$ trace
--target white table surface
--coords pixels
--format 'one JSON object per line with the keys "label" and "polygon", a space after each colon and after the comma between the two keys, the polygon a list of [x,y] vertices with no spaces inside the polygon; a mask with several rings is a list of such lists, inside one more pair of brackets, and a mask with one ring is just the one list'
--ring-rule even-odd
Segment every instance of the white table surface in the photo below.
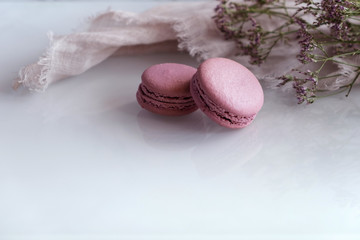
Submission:
{"label": "white table surface", "polygon": [[150,65],[165,62],[175,62],[198,66],[197,62],[185,54],[158,54],[112,58],[79,76],[53,84],[45,93],[30,93],[24,89],[13,91],[10,86],[19,68],[36,60],[47,46],[46,32],[51,29],[56,33],[70,33],[86,15],[104,10],[109,4],[115,9],[140,11],[159,3],[132,2],[53,3],[0,3],[0,112],[0,239],[209,239],[335,239],[339,240],[360,239],[360,88],[354,88],[349,98],[339,95],[320,100],[312,105],[297,105],[293,95],[282,91],[265,89],[265,104],[253,124],[243,130],[229,130],[216,125],[198,111],[188,116],[176,118],[157,116],[141,109],[136,102],[135,95],[142,71]]}

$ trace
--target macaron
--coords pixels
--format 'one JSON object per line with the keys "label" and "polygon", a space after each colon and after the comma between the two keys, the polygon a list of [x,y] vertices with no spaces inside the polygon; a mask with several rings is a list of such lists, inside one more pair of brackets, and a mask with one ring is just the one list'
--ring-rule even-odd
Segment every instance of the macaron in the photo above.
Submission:
{"label": "macaron", "polygon": [[193,77],[190,85],[190,89],[195,102],[200,109],[210,118],[217,123],[222,126],[230,128],[243,128],[249,125],[255,118],[262,107],[264,100],[263,90],[259,82],[252,72],[240,64],[232,60],[224,58],[212,58],[203,62],[199,67],[197,72]]}
{"label": "macaron", "polygon": [[194,101],[190,92],[190,83],[193,76],[196,72],[195,68],[186,65],[173,63],[164,63],[151,66],[144,71],[141,77],[142,82],[140,84],[136,95],[139,105],[143,108],[154,113],[165,115],[177,116],[191,113],[198,109],[198,108]]}

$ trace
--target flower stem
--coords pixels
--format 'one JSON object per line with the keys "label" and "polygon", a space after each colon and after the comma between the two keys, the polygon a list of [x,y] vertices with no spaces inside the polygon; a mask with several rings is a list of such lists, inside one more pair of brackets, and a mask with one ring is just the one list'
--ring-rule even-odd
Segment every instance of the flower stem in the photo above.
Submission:
{"label": "flower stem", "polygon": [[319,77],[319,80],[331,78],[336,77],[342,76],[342,74],[335,74],[337,75],[332,75],[323,77]]}
{"label": "flower stem", "polygon": [[353,86],[360,74],[360,69],[359,69],[357,74],[353,80],[349,85],[349,89],[346,95],[346,97],[348,97],[351,91]]}

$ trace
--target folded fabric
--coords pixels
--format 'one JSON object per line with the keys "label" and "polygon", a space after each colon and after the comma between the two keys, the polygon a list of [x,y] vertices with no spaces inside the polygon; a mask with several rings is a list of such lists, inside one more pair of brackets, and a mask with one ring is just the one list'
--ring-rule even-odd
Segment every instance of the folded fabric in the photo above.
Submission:
{"label": "folded fabric", "polygon": [[[111,56],[126,54],[165,51],[186,51],[192,56],[201,61],[213,57],[224,57],[233,58],[250,69],[261,80],[266,80],[272,87],[277,84],[276,78],[289,72],[294,68],[300,68],[301,64],[296,58],[299,48],[295,41],[290,41],[288,45],[280,44],[274,48],[266,62],[260,66],[249,65],[247,56],[236,56],[236,46],[234,42],[225,40],[217,28],[212,18],[217,1],[210,2],[202,2],[168,3],[138,14],[119,11],[107,11],[90,19],[87,29],[77,31],[69,35],[59,36],[49,33],[50,46],[38,62],[27,66],[20,70],[19,77],[16,81],[15,87],[22,85],[32,90],[43,91],[52,83],[62,79],[80,74]],[[341,77],[323,82],[323,89],[336,89],[340,81],[346,81],[346,69],[334,68],[331,73],[342,73]],[[272,28],[279,24],[275,20],[267,19],[263,20],[262,27]]]}

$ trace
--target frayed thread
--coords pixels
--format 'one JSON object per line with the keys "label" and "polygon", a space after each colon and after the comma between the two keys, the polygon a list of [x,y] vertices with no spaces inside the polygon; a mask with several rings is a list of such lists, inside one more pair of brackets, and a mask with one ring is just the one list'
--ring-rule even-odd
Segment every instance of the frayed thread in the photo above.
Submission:
{"label": "frayed thread", "polygon": [[55,48],[54,41],[54,33],[51,31],[49,31],[47,35],[49,40],[49,46],[46,51],[45,56],[41,57],[38,63],[38,64],[42,66],[42,67],[39,79],[39,88],[37,88],[41,91],[44,91],[48,86],[49,85],[48,76],[49,76],[52,64],[52,60],[53,54]]}
{"label": "frayed thread", "polygon": [[18,73],[18,77],[14,83],[13,88],[16,89],[21,86],[27,87],[30,91],[42,92],[46,90],[50,83],[48,79],[51,71],[52,58],[55,47],[54,42],[54,35],[52,31],[49,31],[47,34],[49,41],[49,46],[46,50],[44,55],[41,57],[37,63],[23,67]]}

